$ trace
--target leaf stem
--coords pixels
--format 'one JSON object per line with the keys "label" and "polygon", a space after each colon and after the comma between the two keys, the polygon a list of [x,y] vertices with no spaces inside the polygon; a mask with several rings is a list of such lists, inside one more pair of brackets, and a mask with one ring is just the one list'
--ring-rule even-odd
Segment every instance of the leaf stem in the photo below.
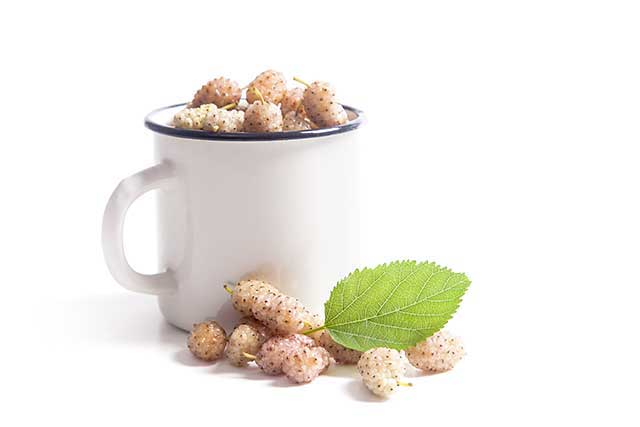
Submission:
{"label": "leaf stem", "polygon": [[309,335],[316,332],[327,328],[325,327],[327,326],[323,325],[322,326],[315,328],[305,332],[302,333],[305,335]]}

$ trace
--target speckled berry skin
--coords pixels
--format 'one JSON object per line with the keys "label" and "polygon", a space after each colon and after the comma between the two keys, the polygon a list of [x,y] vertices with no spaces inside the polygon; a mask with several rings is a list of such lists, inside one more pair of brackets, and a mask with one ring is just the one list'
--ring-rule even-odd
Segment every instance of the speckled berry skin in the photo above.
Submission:
{"label": "speckled berry skin", "polygon": [[242,130],[244,121],[244,111],[232,110],[228,111],[223,109],[215,109],[207,114],[204,120],[203,129],[207,131],[216,132],[221,132],[225,133],[230,132],[239,132]]}
{"label": "speckled berry skin", "polygon": [[459,338],[453,337],[446,331],[440,331],[418,344],[406,350],[407,358],[412,365],[417,368],[425,371],[436,372],[442,372],[450,370],[462,359],[465,353],[462,343]]}
{"label": "speckled berry skin", "polygon": [[[257,332],[263,336],[265,341],[273,335],[271,331],[262,323],[252,317],[246,316],[248,317],[244,317],[239,321],[237,326],[242,325],[248,325],[255,329]],[[255,353],[250,353],[253,354]]]}
{"label": "speckled berry skin", "polygon": [[300,87],[295,87],[286,90],[283,97],[281,101],[281,108],[283,116],[292,111],[297,112],[301,107],[304,94],[304,88]]}
{"label": "speckled berry skin", "polygon": [[187,129],[203,129],[206,116],[210,113],[217,110],[217,107],[213,104],[205,104],[195,108],[186,108],[176,113],[173,118],[173,124],[175,127]]}
{"label": "speckled berry skin", "polygon": [[303,115],[299,114],[294,111],[290,111],[284,116],[283,121],[283,131],[297,131],[308,130],[312,129],[312,125],[310,121]]}
{"label": "speckled berry skin", "polygon": [[355,350],[349,349],[335,342],[326,329],[314,334],[314,338],[318,345],[324,347],[338,364],[349,365],[357,364],[360,359],[362,352]]}
{"label": "speckled berry skin", "polygon": [[252,307],[252,313],[255,318],[263,323],[275,334],[284,335],[301,332],[305,330],[306,324],[312,316],[300,301],[295,298],[280,293],[280,294],[270,297],[268,296],[259,301],[260,302]]}
{"label": "speckled berry skin", "polygon": [[216,321],[208,321],[195,324],[188,338],[188,349],[198,358],[205,361],[214,361],[220,358],[224,352],[227,340],[225,331]]}
{"label": "speckled berry skin", "polygon": [[293,350],[303,347],[312,347],[315,345],[312,339],[304,335],[295,334],[286,336],[274,336],[267,340],[262,346],[260,350],[256,355],[256,363],[267,375],[281,375],[283,372],[282,368],[285,358],[292,353]]}
{"label": "speckled berry skin", "polygon": [[276,105],[268,102],[264,103],[260,101],[256,101],[249,105],[249,106],[245,112],[245,116],[243,130],[246,132],[266,133],[271,132],[281,132],[283,129],[283,119],[280,108]]}
{"label": "speckled berry skin", "polygon": [[259,95],[255,93],[254,88],[258,90],[267,103],[279,104],[282,100],[286,91],[286,80],[283,74],[274,70],[267,70],[258,75],[248,86],[247,91],[247,101],[251,104],[260,99]]}
{"label": "speckled berry skin", "polygon": [[197,91],[189,106],[192,107],[197,107],[203,104],[214,104],[218,107],[222,107],[239,101],[243,92],[237,82],[223,77],[218,77],[203,85],[201,89]]}
{"label": "speckled berry skin", "polygon": [[303,105],[307,115],[314,124],[321,128],[331,127],[341,125],[347,123],[348,117],[346,112],[340,103],[337,102],[334,88],[329,83],[315,81],[304,92]]}
{"label": "speckled berry skin", "polygon": [[331,357],[328,351],[321,347],[311,347],[302,346],[292,350],[285,358],[282,365],[282,371],[291,382],[299,384],[308,383],[312,381],[328,369],[331,363]]}
{"label": "speckled berry skin", "polygon": [[406,370],[406,362],[403,356],[397,350],[385,348],[374,348],[363,353],[357,365],[358,372],[361,376],[366,387],[373,393],[382,397],[387,397],[393,393],[398,386],[401,378],[404,374]]}
{"label": "speckled berry skin", "polygon": [[280,293],[279,290],[272,285],[266,282],[258,280],[245,280],[240,282],[233,288],[232,299],[232,304],[234,308],[245,316],[252,316],[252,307],[266,295],[271,294],[275,295]]}
{"label": "speckled berry skin", "polygon": [[263,334],[256,328],[247,324],[239,324],[230,335],[226,349],[226,355],[231,364],[240,367],[246,366],[251,360],[244,355],[246,354],[255,355],[260,349],[266,340],[266,336]]}

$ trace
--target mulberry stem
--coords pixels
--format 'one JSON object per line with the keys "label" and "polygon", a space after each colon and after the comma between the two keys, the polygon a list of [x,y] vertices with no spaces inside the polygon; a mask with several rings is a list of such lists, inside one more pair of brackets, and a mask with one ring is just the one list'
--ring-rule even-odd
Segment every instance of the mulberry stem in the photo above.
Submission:
{"label": "mulberry stem", "polygon": [[254,92],[260,99],[263,104],[266,104],[265,99],[264,100],[263,96],[259,90],[255,87],[252,88]]}
{"label": "mulberry stem", "polygon": [[225,290],[226,291],[231,295],[233,295],[233,289],[230,288],[228,284],[224,284],[223,286]]}
{"label": "mulberry stem", "polygon": [[293,80],[298,82],[302,84],[308,88],[309,86],[310,88],[310,84],[303,80],[297,77],[293,77]]}
{"label": "mulberry stem", "polygon": [[397,384],[399,386],[408,387],[412,387],[413,385],[412,383],[408,382],[404,382],[398,381]]}
{"label": "mulberry stem", "polygon": [[257,357],[254,355],[244,352],[243,351],[243,356],[248,359],[251,360],[255,360]]}
{"label": "mulberry stem", "polygon": [[230,110],[236,107],[236,103],[231,103],[219,108],[225,110]]}

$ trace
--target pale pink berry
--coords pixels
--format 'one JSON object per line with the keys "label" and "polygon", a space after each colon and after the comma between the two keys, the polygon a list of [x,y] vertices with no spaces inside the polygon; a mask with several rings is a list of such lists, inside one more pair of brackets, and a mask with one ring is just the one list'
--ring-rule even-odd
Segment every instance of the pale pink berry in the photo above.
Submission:
{"label": "pale pink berry", "polygon": [[251,104],[261,99],[254,89],[257,89],[267,103],[279,104],[283,98],[286,90],[286,79],[282,73],[272,70],[267,70],[258,75],[248,86],[247,91],[247,101]]}
{"label": "pale pink berry", "polygon": [[313,337],[318,344],[326,349],[337,363],[347,365],[357,364],[363,352],[347,348],[335,342],[327,330],[326,329],[313,334]]}
{"label": "pale pink berry", "polygon": [[289,380],[299,384],[311,382],[321,374],[327,370],[331,363],[331,357],[328,351],[321,347],[311,347],[301,346],[294,349],[286,356],[282,365],[282,370]]}
{"label": "pale pink berry", "polygon": [[219,77],[210,81],[204,85],[196,93],[189,106],[192,107],[197,107],[203,104],[208,104],[213,103],[218,107],[222,107],[239,101],[242,95],[242,91],[238,83],[229,79],[223,77]]}
{"label": "pale pink berry", "polygon": [[366,387],[373,393],[379,396],[386,397],[393,393],[399,385],[410,385],[401,381],[401,378],[404,374],[406,370],[406,363],[404,357],[397,350],[386,348],[374,348],[363,353],[357,365],[358,372],[361,376]]}
{"label": "pale pink berry", "polygon": [[303,105],[307,115],[314,124],[321,128],[331,127],[341,125],[347,123],[348,117],[346,112],[341,104],[337,101],[335,91],[329,83],[316,81],[311,84],[304,90]]}
{"label": "pale pink berry", "polygon": [[225,331],[216,321],[207,321],[201,323],[195,324],[188,338],[188,349],[198,358],[207,361],[213,361],[218,359],[223,355],[227,340]]}
{"label": "pale pink berry", "polygon": [[292,111],[297,112],[302,106],[302,102],[304,94],[304,88],[300,87],[295,87],[293,88],[287,89],[281,101],[281,109],[284,116],[288,113]]}
{"label": "pale pink berry", "polygon": [[266,295],[271,294],[275,295],[281,293],[274,286],[266,282],[258,280],[245,280],[238,283],[232,290],[232,303],[235,309],[246,316],[252,316],[252,307]]}
{"label": "pale pink berry", "polygon": [[226,353],[227,357],[232,364],[241,367],[246,366],[252,359],[246,356],[249,355],[255,355],[260,349],[262,345],[266,340],[266,336],[263,334],[256,328],[247,324],[239,324],[230,335],[226,349]]}
{"label": "pale pink berry", "polygon": [[259,133],[272,132],[279,132],[283,130],[283,120],[281,112],[277,105],[269,102],[263,102],[258,100],[252,103],[245,112],[243,130],[246,132],[255,132]]}
{"label": "pale pink berry", "polygon": [[295,298],[280,293],[275,295],[271,294],[266,295],[255,304],[252,308],[252,315],[270,329],[274,334],[283,335],[298,333],[304,331],[312,317],[311,313],[307,310],[301,302]]}
{"label": "pale pink berry", "polygon": [[300,114],[295,111],[290,111],[284,116],[283,121],[283,131],[295,131],[308,130],[312,129],[312,125],[309,119],[304,116],[305,115]]}
{"label": "pale pink berry", "polygon": [[417,368],[425,371],[442,372],[450,370],[461,360],[465,353],[461,340],[459,338],[451,336],[447,331],[440,331],[415,346],[406,350],[407,358],[412,365]]}
{"label": "pale pink berry", "polygon": [[286,336],[274,336],[267,340],[262,346],[256,356],[255,362],[267,375],[279,375],[283,373],[282,369],[285,358],[292,354],[293,350],[303,347],[310,347],[314,346],[314,341],[305,335],[295,334]]}
{"label": "pale pink berry", "polygon": [[254,318],[249,316],[245,316],[238,323],[238,325],[247,325],[255,329],[259,334],[265,338],[265,341],[272,336],[271,332],[265,325]]}

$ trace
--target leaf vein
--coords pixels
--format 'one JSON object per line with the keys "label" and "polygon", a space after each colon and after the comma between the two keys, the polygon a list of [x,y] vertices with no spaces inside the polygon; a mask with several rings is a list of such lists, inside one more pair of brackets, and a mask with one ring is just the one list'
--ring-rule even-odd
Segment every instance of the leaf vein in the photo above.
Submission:
{"label": "leaf vein", "polygon": [[347,306],[342,309],[328,320],[327,319],[325,323],[327,324],[331,321],[338,317],[342,314],[352,305],[370,290],[380,279],[386,275],[386,271],[383,271],[381,275],[373,281],[372,282],[363,292],[355,297]]}

